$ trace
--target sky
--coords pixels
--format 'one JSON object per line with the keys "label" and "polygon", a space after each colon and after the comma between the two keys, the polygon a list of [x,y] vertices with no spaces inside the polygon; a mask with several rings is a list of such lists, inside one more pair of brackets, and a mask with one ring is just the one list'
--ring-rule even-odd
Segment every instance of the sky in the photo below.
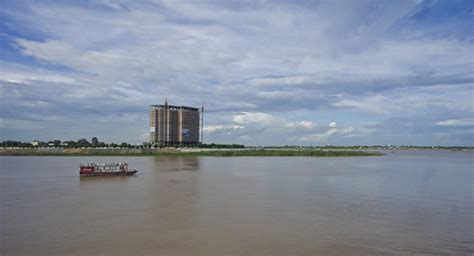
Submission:
{"label": "sky", "polygon": [[445,145],[474,146],[474,0],[425,1],[417,0],[377,1],[365,0],[305,1],[300,0],[250,1],[224,0],[86,1],[48,1],[0,0],[0,140],[63,140],[98,137],[100,141],[139,143],[149,140],[149,107],[153,104],[162,104],[166,98],[171,105],[205,106],[204,143],[237,143],[251,146],[272,145]]}

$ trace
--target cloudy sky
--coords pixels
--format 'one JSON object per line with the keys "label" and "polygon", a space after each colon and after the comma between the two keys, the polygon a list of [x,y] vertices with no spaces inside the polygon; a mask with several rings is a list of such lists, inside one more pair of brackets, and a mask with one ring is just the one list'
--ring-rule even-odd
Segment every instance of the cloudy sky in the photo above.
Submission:
{"label": "cloudy sky", "polygon": [[242,143],[248,145],[350,145],[355,144],[474,145],[474,47],[474,1],[431,1],[409,0],[367,1],[363,0],[309,1],[284,0],[270,1],[171,0],[141,1],[42,1],[2,0],[0,6],[0,140],[73,139],[97,137],[108,142],[142,142],[148,140],[148,105],[163,103],[166,97],[171,105],[205,106],[205,142],[228,143]]}

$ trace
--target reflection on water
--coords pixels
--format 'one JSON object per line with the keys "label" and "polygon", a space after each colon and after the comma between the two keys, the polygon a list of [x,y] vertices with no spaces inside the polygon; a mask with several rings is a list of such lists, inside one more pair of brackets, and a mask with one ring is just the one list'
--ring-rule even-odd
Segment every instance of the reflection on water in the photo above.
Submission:
{"label": "reflection on water", "polygon": [[83,176],[85,177],[80,177],[79,182],[80,180],[81,185],[85,185],[87,183],[106,183],[129,182],[129,179],[132,178],[132,179],[137,177],[135,176],[117,176],[113,178],[115,179],[111,179],[111,177],[101,176]]}
{"label": "reflection on water", "polygon": [[[472,255],[474,237],[472,224],[474,214],[473,187],[473,156],[471,152],[445,152],[439,151],[401,152],[381,157],[331,158],[266,158],[238,157],[234,158],[190,157],[131,157],[126,159],[110,157],[1,157],[0,184],[1,205],[0,254],[5,255],[381,255],[437,254]],[[79,162],[109,162],[126,161],[139,171],[138,175],[129,177],[78,177]]]}
{"label": "reflection on water", "polygon": [[199,170],[200,158],[198,157],[154,157],[153,160],[154,166],[155,164],[154,169],[158,171],[195,171]]}

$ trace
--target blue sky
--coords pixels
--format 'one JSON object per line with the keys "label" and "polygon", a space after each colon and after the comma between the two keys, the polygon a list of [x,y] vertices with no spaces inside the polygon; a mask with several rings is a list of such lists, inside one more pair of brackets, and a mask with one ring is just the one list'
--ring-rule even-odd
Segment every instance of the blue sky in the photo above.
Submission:
{"label": "blue sky", "polygon": [[190,1],[112,1],[0,1],[0,140],[73,139],[97,137],[104,141],[137,143],[148,140],[148,105],[163,103],[166,97],[171,104],[197,106],[206,105],[205,142],[242,143],[248,145],[351,145],[355,144],[436,145],[474,145],[474,75],[474,1],[422,1],[418,0],[380,1]]}

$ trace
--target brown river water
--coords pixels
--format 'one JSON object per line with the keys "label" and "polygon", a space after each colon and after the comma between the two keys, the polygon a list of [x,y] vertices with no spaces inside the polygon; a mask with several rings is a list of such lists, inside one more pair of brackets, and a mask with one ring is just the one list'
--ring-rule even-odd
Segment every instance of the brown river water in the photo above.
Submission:
{"label": "brown river water", "polygon": [[[474,249],[473,152],[429,151],[396,151],[380,157],[319,158],[315,157],[23,157],[0,157],[0,255],[228,255],[473,255]],[[127,161],[140,172],[135,177],[78,177],[78,164],[89,162],[116,162]]]}

